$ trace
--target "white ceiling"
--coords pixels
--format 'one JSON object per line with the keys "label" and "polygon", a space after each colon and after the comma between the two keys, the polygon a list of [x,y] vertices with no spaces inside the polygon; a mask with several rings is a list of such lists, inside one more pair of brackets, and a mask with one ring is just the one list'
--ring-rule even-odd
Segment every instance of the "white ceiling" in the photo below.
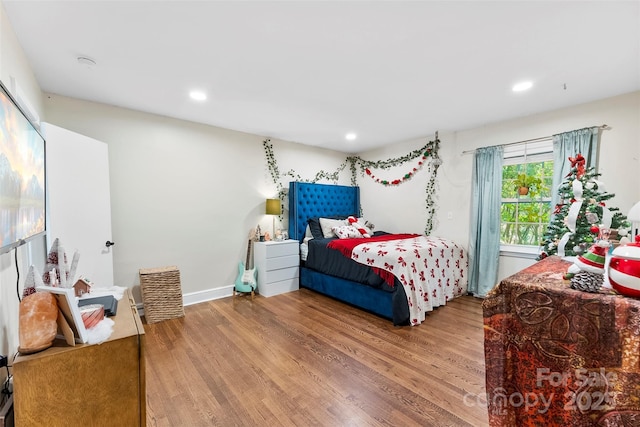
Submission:
{"label": "white ceiling", "polygon": [[[435,131],[455,131],[640,90],[640,1],[160,1],[1,1],[43,91],[301,143],[354,152],[416,138],[432,138]],[[513,94],[510,86],[526,78],[534,81],[534,88],[525,93]],[[208,99],[198,104],[187,97],[192,88],[207,91]],[[88,56],[97,62],[92,68],[78,64],[77,56]],[[359,134],[353,143],[344,140],[347,131]]]}

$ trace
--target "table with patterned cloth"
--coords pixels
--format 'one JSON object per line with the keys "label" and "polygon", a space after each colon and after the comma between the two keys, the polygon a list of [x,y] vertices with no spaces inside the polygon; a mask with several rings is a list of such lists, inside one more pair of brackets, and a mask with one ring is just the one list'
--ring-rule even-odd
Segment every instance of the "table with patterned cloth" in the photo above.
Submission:
{"label": "table with patterned cloth", "polygon": [[618,295],[609,288],[601,288],[600,293],[589,293],[571,289],[569,280],[563,280],[563,275],[571,264],[556,256],[551,256],[502,281],[491,291],[483,302],[484,319],[487,404],[491,426],[640,426],[640,300]]}

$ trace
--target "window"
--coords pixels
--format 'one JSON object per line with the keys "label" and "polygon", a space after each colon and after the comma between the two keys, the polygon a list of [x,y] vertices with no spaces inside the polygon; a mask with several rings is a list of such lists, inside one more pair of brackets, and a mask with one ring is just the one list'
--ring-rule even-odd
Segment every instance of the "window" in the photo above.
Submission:
{"label": "window", "polygon": [[[522,145],[505,147],[502,176],[501,233],[501,251],[536,253],[550,220],[553,171],[553,164],[552,141],[550,139]],[[526,194],[518,194],[519,179],[524,177],[529,181],[535,181]]]}

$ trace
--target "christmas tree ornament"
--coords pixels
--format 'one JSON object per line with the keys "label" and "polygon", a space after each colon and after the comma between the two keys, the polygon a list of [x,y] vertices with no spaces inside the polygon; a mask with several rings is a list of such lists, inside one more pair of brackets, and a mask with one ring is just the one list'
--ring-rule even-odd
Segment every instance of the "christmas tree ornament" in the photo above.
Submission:
{"label": "christmas tree ornament", "polygon": [[593,224],[597,223],[599,219],[597,214],[591,212],[587,212],[589,213],[586,213],[586,218],[588,223]]}
{"label": "christmas tree ornament", "polygon": [[609,281],[615,290],[624,295],[635,297],[640,297],[640,235],[635,237],[635,243],[631,243],[619,246],[613,251],[608,270]]}

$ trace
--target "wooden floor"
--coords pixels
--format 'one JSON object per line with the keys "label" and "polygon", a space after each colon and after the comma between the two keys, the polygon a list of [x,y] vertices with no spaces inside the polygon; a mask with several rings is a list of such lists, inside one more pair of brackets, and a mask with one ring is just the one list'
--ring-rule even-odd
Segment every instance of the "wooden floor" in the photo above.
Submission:
{"label": "wooden floor", "polygon": [[228,298],[186,307],[184,318],[146,325],[147,425],[155,426],[487,426],[487,409],[477,402],[484,402],[484,364],[481,301],[472,297],[461,297],[429,314],[421,326],[394,327],[391,322],[308,290],[302,290],[269,298],[257,296],[253,301],[248,297]]}

